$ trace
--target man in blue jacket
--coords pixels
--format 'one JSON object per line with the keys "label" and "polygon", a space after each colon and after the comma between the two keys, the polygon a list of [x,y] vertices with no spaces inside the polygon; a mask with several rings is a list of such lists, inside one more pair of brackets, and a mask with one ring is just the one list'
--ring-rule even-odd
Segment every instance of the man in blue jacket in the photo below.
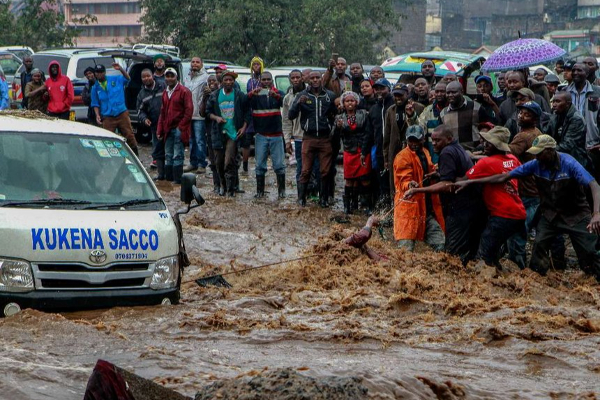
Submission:
{"label": "man in blue jacket", "polygon": [[124,89],[130,78],[129,74],[118,63],[114,63],[113,68],[122,74],[107,76],[105,67],[99,64],[95,68],[96,82],[91,90],[91,94],[92,100],[91,105],[94,109],[96,117],[96,122],[105,129],[114,132],[118,128],[121,135],[126,139],[127,143],[134,153],[138,155],[137,143],[133,131],[129,115],[125,101]]}
{"label": "man in blue jacket", "polygon": [[253,127],[256,134],[255,139],[255,148],[257,191],[256,198],[264,197],[265,185],[265,175],[267,171],[267,157],[270,152],[274,170],[277,176],[278,192],[278,198],[285,198],[285,180],[284,145],[282,127],[282,117],[280,109],[283,105],[284,93],[274,87],[272,74],[264,71],[260,76],[260,87],[253,89],[248,95],[250,106],[252,111]]}

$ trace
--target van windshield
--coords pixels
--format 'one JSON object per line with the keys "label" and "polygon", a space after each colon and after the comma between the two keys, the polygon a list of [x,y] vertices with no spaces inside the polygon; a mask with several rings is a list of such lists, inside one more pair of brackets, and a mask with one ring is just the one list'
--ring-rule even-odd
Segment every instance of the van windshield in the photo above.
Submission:
{"label": "van windshield", "polygon": [[125,208],[149,210],[163,210],[165,207],[154,187],[148,180],[138,160],[120,140],[102,137],[37,133],[1,132],[0,141],[0,207],[15,207],[81,209]]}

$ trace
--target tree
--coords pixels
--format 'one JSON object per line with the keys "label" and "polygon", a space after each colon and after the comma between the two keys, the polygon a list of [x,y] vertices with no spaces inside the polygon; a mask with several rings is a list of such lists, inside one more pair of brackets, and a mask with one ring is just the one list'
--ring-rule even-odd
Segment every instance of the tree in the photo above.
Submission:
{"label": "tree", "polygon": [[[25,0],[24,6],[17,15],[9,11],[10,0],[0,0],[0,41],[3,45],[24,45],[29,46],[37,50],[51,47],[70,46],[74,45],[74,40],[78,35],[78,31],[73,27],[67,25],[64,14],[60,10],[58,0]],[[96,20],[95,16],[87,15],[74,21],[80,24],[87,24]]]}
{"label": "tree", "polygon": [[374,0],[370,2],[359,2],[347,0],[221,0],[217,2],[206,0],[140,0],[144,13],[143,20],[148,41],[171,43],[179,47],[184,55],[199,54],[206,58],[231,60],[245,65],[253,55],[261,55],[270,65],[297,64],[325,65],[333,51],[353,60],[365,62],[377,62],[378,44],[382,47],[391,30],[398,27],[398,14],[394,11],[393,4],[398,2],[391,0]]}

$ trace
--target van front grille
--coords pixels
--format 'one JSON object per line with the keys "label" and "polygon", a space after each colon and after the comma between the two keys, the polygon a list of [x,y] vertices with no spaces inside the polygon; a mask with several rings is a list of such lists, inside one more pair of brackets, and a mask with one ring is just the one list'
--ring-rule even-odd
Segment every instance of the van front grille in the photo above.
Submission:
{"label": "van front grille", "polygon": [[107,272],[130,271],[139,271],[148,270],[149,264],[147,263],[140,263],[114,264],[107,267],[93,267],[80,264],[37,264],[39,271],[44,272]]}
{"label": "van front grille", "polygon": [[110,280],[103,283],[96,284],[78,280],[43,279],[41,279],[42,286],[47,289],[76,289],[111,288],[134,287],[139,287],[144,284],[145,278],[135,278],[131,279],[124,279]]}

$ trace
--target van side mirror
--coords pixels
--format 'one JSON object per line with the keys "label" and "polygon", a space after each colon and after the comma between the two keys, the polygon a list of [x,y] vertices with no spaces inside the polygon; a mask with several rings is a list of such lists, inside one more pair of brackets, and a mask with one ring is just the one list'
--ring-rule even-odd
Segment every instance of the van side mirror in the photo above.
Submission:
{"label": "van side mirror", "polygon": [[189,205],[194,199],[199,205],[203,205],[205,202],[198,189],[196,186],[196,174],[192,173],[186,173],[182,175],[181,184],[181,188],[180,197],[181,201]]}

